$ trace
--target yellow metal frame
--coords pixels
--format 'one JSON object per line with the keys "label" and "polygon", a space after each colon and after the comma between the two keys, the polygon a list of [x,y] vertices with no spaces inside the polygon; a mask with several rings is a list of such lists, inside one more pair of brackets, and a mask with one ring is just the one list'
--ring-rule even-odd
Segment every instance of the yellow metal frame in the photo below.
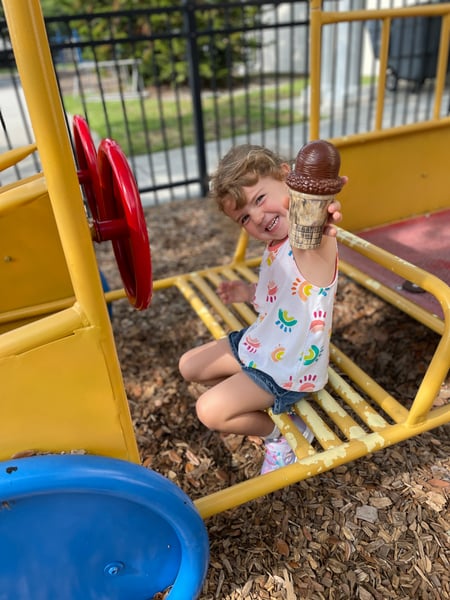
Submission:
{"label": "yellow metal frame", "polygon": [[379,72],[377,96],[375,131],[381,131],[384,107],[384,93],[386,81],[391,23],[393,18],[401,18],[419,16],[442,16],[442,24],[437,67],[433,118],[438,120],[441,111],[442,99],[446,79],[450,30],[450,3],[424,4],[399,8],[368,10],[330,11],[323,10],[323,0],[310,0],[310,25],[311,29],[310,44],[310,74],[311,96],[310,127],[310,139],[317,139],[320,135],[320,110],[321,102],[320,95],[321,73],[321,55],[322,31],[325,26],[339,23],[382,19],[382,25]]}
{"label": "yellow metal frame", "polygon": [[[323,29],[340,23],[381,19],[382,31],[374,126],[373,131],[336,138],[332,140],[341,152],[342,172],[349,177],[351,185],[346,186],[339,196],[345,208],[343,226],[349,231],[357,231],[406,218],[413,215],[428,213],[450,206],[450,188],[448,184],[448,150],[450,142],[450,116],[440,117],[447,70],[450,32],[450,3],[425,4],[392,9],[337,11],[323,11],[321,0],[311,0],[310,21],[311,32],[310,39],[310,139],[320,138],[321,96],[321,50]],[[433,116],[429,121],[392,128],[383,129],[382,125],[385,106],[385,91],[391,22],[393,18],[401,18],[414,16],[442,17],[442,23],[434,93]],[[392,201],[386,201],[387,194]]]}
{"label": "yellow metal frame", "polygon": [[[139,455],[109,319],[104,299],[90,231],[86,217],[69,136],[67,130],[39,2],[32,0],[5,0],[3,3],[11,40],[37,145],[5,153],[0,162],[1,169],[15,164],[38,147],[44,174],[0,188],[0,221],[2,252],[1,277],[4,292],[0,312],[3,332],[0,336],[0,378],[2,386],[0,459],[5,459],[25,451],[50,452],[68,452],[78,450],[139,462]],[[47,282],[48,289],[39,288],[39,278]]]}
{"label": "yellow metal frame", "polygon": [[[339,229],[338,234],[339,241],[402,277],[415,283],[435,296],[443,307],[444,321],[428,313],[418,306],[402,299],[400,295],[385,288],[361,272],[358,281],[416,319],[426,324],[442,336],[409,411],[405,407],[333,344],[331,344],[331,363],[329,371],[329,383],[326,389],[296,404],[295,409],[314,433],[317,444],[311,446],[292,425],[292,421],[284,415],[271,415],[289,441],[298,458],[295,464],[252,479],[205,497],[196,501],[197,508],[205,518],[298,481],[326,471],[446,423],[450,421],[450,405],[433,408],[433,403],[450,368],[450,287],[435,276],[375,246],[352,233]],[[224,305],[214,291],[221,280],[241,279],[251,282],[258,280],[255,270],[261,260],[257,258],[245,259],[247,236],[244,232],[240,236],[235,255],[230,264],[166,278],[154,282],[154,290],[177,287],[215,338],[224,337],[228,331],[250,324],[256,318],[253,312],[246,304]],[[351,275],[352,266],[342,263],[340,268]]]}
{"label": "yellow metal frame", "polygon": [[[139,456],[105,302],[125,297],[123,290],[103,293],[58,90],[38,0],[3,0],[12,42],[37,144],[8,152],[0,157],[0,170],[16,164],[38,149],[44,173],[0,189],[0,238],[4,257],[0,277],[13,295],[0,300],[0,377],[2,391],[0,460],[24,451],[69,452],[77,449],[139,462]],[[370,226],[409,215],[449,205],[447,154],[450,120],[439,117],[448,51],[450,3],[381,11],[323,12],[319,0],[311,1],[311,138],[319,136],[320,108],[320,51],[322,27],[334,22],[372,18],[383,18],[381,71],[375,132],[336,140],[343,157],[343,171],[351,177],[351,184],[343,193],[347,229]],[[340,269],[379,295],[426,325],[442,336],[409,411],[333,344],[327,390],[300,401],[294,408],[316,435],[314,445],[308,443],[285,416],[273,416],[298,456],[297,463],[199,499],[195,504],[204,518],[376,451],[450,421],[450,405],[432,407],[435,397],[450,368],[450,288],[434,276],[366,242],[348,231],[339,230],[339,241],[435,295],[442,307],[444,319],[429,314],[344,262]],[[383,77],[391,18],[418,14],[443,15],[434,115],[432,122],[385,131],[381,130],[384,82]],[[154,290],[177,287],[216,339],[252,321],[256,316],[245,303],[226,307],[214,292],[221,279],[257,280],[255,271],[260,259],[246,259],[247,237],[242,232],[231,264],[161,279],[154,283]],[[395,208],[383,201],[378,180],[386,185],[395,198],[406,185],[407,193]],[[374,153],[389,161],[376,167],[369,162]],[[388,180],[394,155],[401,163],[393,178]],[[357,217],[362,199],[366,202],[362,220]],[[41,272],[46,285],[38,287]],[[411,186],[402,174],[407,169]]]}

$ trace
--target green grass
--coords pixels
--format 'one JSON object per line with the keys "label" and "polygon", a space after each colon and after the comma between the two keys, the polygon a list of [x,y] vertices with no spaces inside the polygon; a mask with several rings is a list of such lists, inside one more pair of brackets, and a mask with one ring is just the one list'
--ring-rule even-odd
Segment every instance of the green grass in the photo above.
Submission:
{"label": "green grass", "polygon": [[[194,144],[195,138],[192,102],[188,96],[183,96],[177,103],[173,96],[165,96],[160,103],[157,97],[149,95],[142,102],[137,99],[126,99],[123,106],[120,101],[106,100],[106,110],[111,128],[111,136],[124,148],[128,148],[126,126],[127,121],[132,144],[132,153],[136,155],[147,153],[146,134],[149,138],[149,144],[153,152],[165,149],[166,145],[171,148]],[[216,100],[207,94],[203,96],[203,116],[206,141],[213,141],[219,135],[224,138],[247,133],[249,131],[260,131],[263,125],[266,130],[276,126],[288,125],[292,122],[302,122],[307,117],[300,113],[293,113],[287,108],[276,109],[274,104],[277,99],[286,101],[291,97],[297,98],[307,83],[302,79],[295,82],[292,86],[288,83],[278,86],[278,90],[272,87],[265,88],[263,98],[259,89],[233,92],[232,97],[233,107],[231,112],[230,97],[225,91]],[[102,138],[108,135],[105,118],[103,104],[96,99],[87,100],[87,116],[90,128]],[[85,113],[79,96],[64,95],[65,110],[72,115]],[[165,124],[162,128],[161,116]],[[143,124],[145,118],[146,128]]]}

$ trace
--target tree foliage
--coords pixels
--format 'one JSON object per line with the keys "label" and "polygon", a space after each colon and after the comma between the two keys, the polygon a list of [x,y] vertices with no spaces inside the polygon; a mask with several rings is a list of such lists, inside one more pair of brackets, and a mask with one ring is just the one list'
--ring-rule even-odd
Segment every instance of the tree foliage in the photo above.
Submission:
{"label": "tree foliage", "polygon": [[[215,0],[199,0],[192,2],[180,0],[154,0],[149,4],[147,0],[41,0],[45,17],[53,17],[64,14],[72,16],[72,33],[65,31],[64,37],[72,34],[75,27],[76,37],[83,41],[82,58],[89,60],[104,60],[116,58],[137,58],[142,60],[142,75],[146,85],[173,84],[187,84],[189,76],[189,60],[197,55],[199,72],[204,86],[219,87],[236,75],[231,66],[245,65],[257,43],[244,31],[250,31],[258,23],[260,8],[243,3],[238,4]],[[104,14],[86,20],[86,14],[111,13],[107,18]],[[188,43],[195,39],[194,53]],[[88,40],[96,41],[92,45],[86,44]],[[54,34],[55,22],[51,25]],[[58,38],[61,39],[61,32],[57,32]]]}

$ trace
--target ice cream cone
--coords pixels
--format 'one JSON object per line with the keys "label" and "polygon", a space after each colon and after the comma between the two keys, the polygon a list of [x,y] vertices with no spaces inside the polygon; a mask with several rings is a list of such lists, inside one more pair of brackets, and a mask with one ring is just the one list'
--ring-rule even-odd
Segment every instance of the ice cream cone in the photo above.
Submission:
{"label": "ice cream cone", "polygon": [[292,246],[301,249],[316,249],[321,245],[323,229],[328,217],[328,207],[335,197],[334,195],[314,195],[294,190],[289,188],[290,199],[289,212],[289,239]]}

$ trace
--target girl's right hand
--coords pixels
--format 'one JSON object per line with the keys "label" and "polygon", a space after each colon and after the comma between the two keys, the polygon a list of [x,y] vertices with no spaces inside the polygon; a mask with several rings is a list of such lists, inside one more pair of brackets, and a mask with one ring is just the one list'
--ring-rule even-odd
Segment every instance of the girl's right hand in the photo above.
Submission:
{"label": "girl's right hand", "polygon": [[255,290],[255,284],[246,283],[239,280],[234,280],[232,281],[224,281],[220,283],[217,289],[217,293],[221,300],[226,304],[237,302],[252,302]]}

